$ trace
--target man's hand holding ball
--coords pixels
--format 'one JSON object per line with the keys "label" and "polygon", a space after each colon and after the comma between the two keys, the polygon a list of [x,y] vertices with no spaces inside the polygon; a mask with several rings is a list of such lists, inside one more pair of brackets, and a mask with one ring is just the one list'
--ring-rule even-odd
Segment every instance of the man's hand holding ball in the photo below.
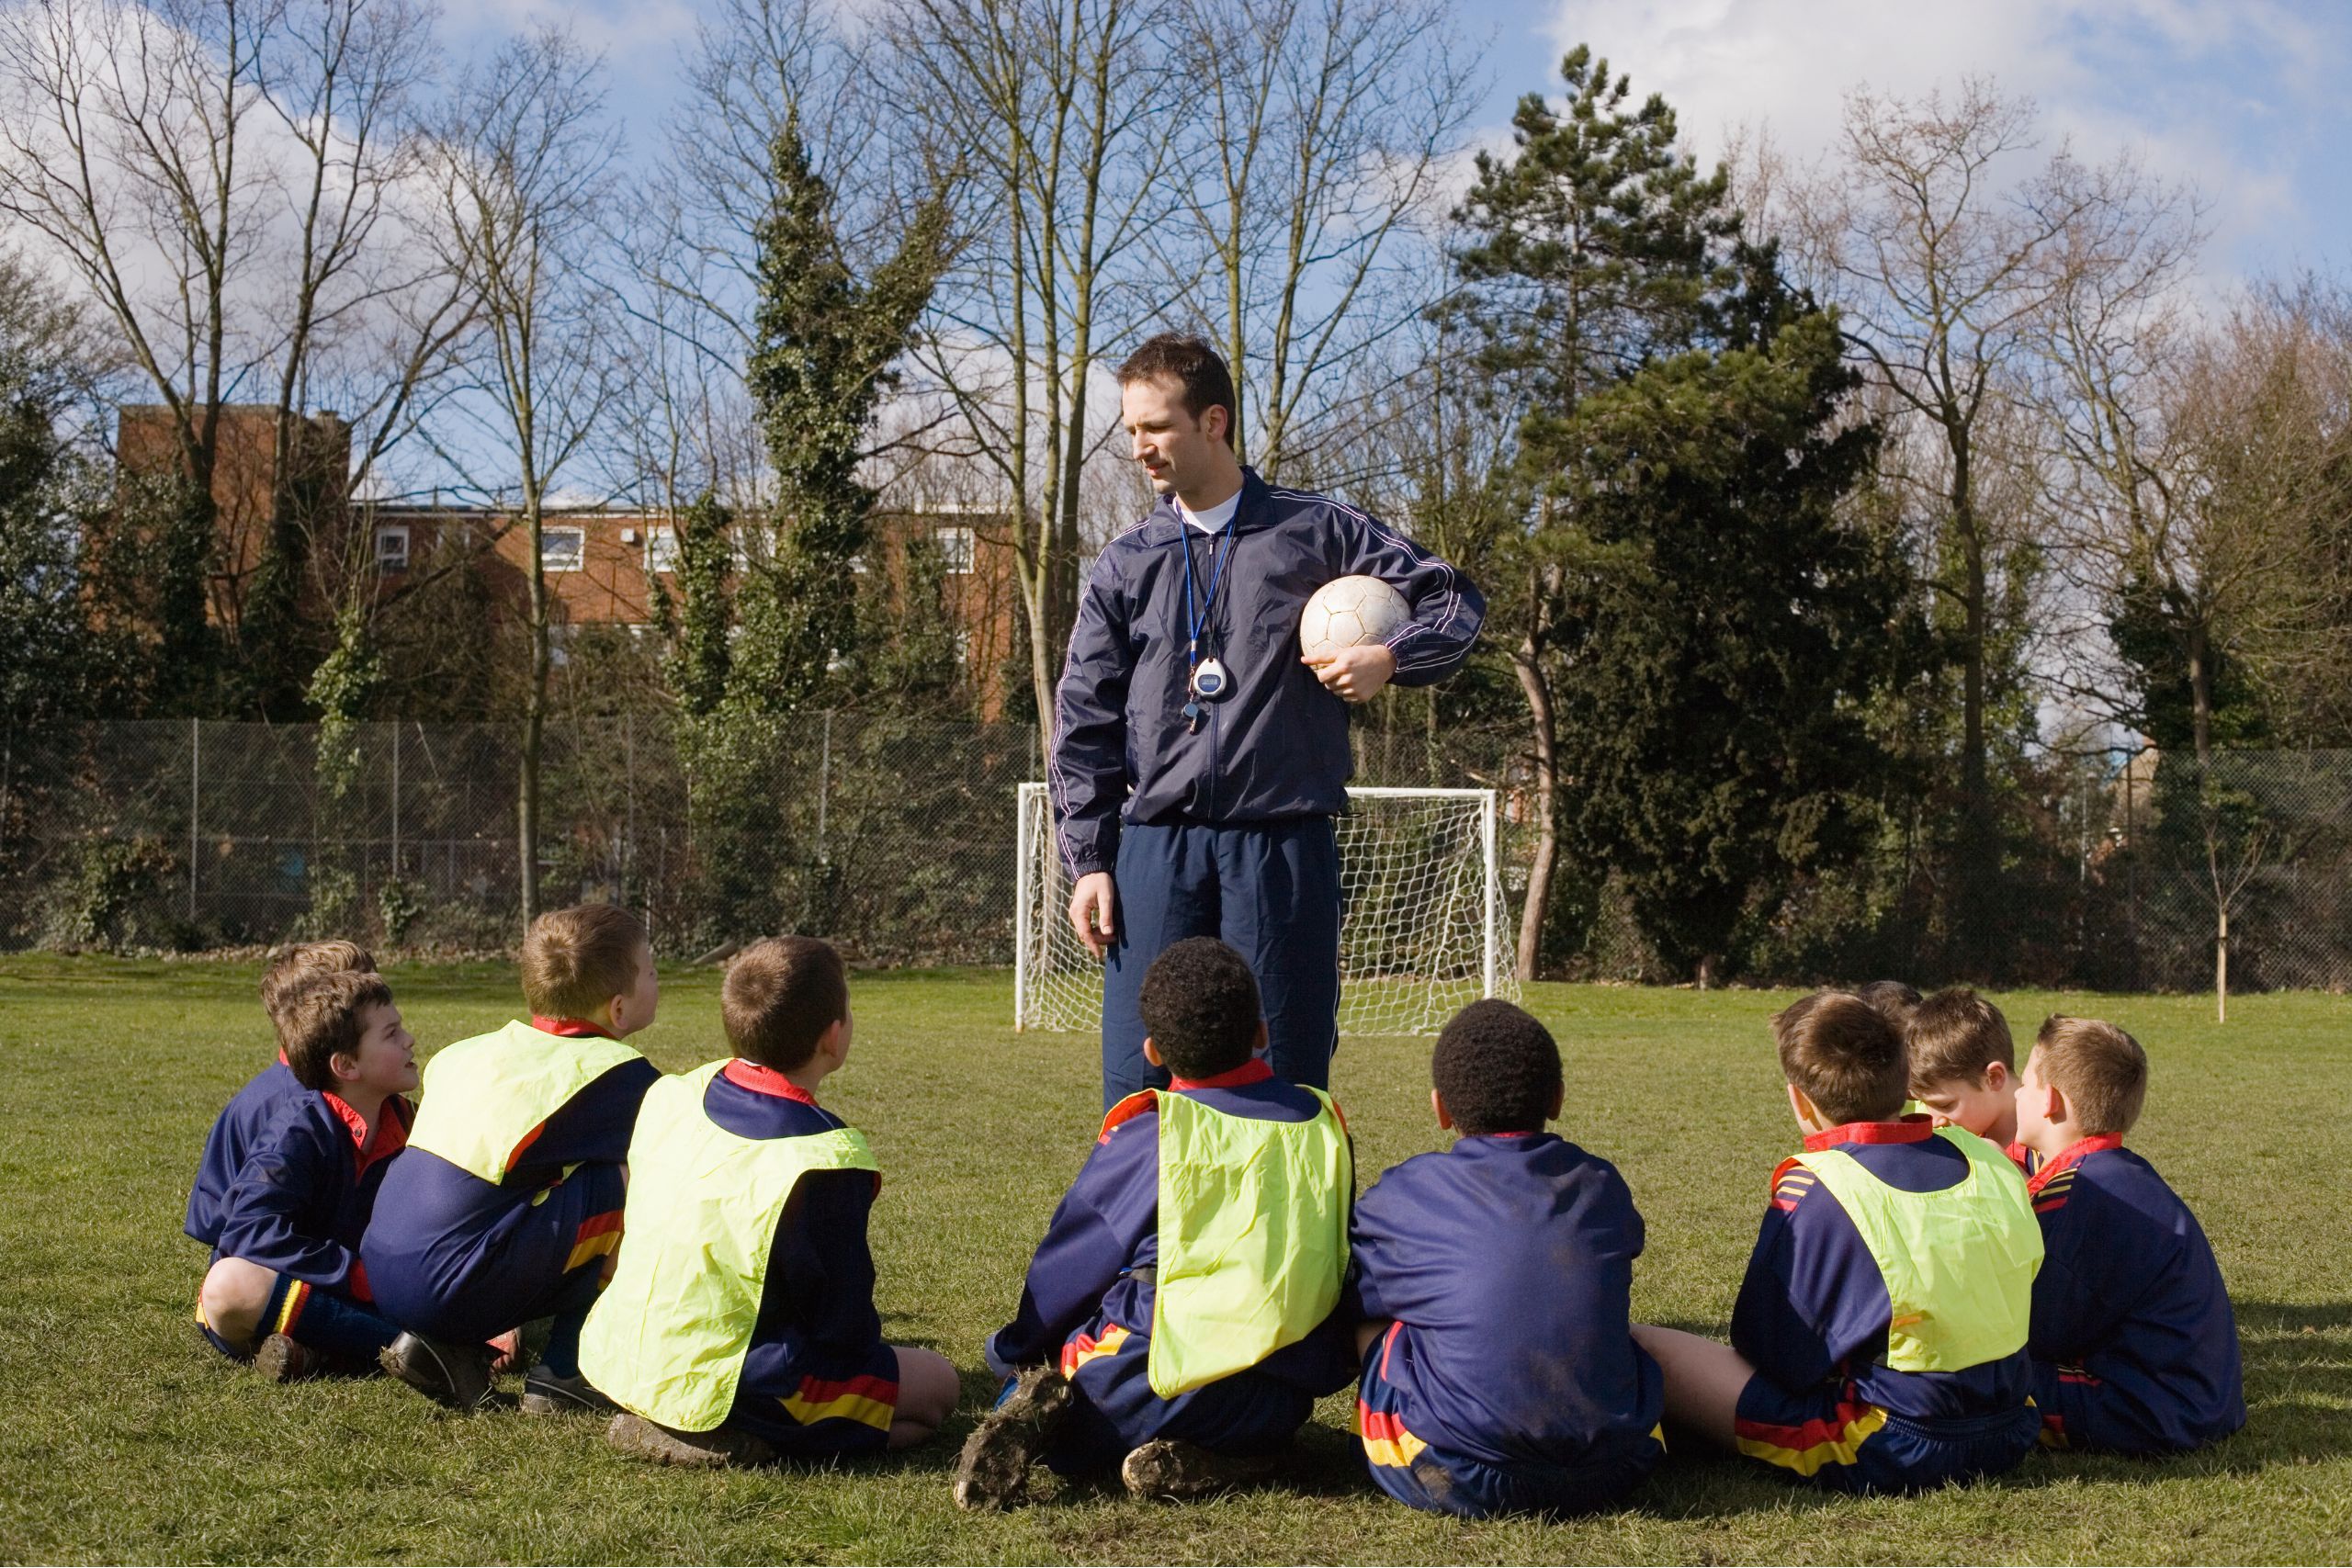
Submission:
{"label": "man's hand holding ball", "polygon": [[1384,644],[1360,644],[1324,655],[1302,655],[1302,661],[1313,670],[1325,688],[1351,704],[1361,704],[1378,694],[1393,677],[1396,661],[1393,651]]}

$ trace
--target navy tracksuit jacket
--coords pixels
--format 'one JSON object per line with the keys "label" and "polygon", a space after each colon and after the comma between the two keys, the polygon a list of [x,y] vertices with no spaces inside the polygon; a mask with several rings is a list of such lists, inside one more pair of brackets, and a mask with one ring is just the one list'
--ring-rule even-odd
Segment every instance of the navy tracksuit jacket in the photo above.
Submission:
{"label": "navy tracksuit jacket", "polygon": [[2047,1253],[2033,1289],[2030,1352],[2046,1446],[2144,1454],[2184,1451],[2234,1433],[2246,1423],[2239,1340],[2232,1305],[2211,1245],[2190,1210],[2146,1160],[2122,1146],[2120,1134],[2087,1139],[2035,1169],[2029,1182]]}
{"label": "navy tracksuit jacket", "polygon": [[[1135,1004],[1145,968],[1169,942],[1194,934],[1220,935],[1247,956],[1263,991],[1272,1066],[1283,1077],[1323,1087],[1336,1035],[1339,864],[1329,820],[1347,808],[1349,708],[1300,660],[1297,634],[1306,602],[1324,584],[1348,575],[1379,576],[1402,592],[1412,618],[1388,637],[1399,686],[1429,685],[1453,673],[1465,660],[1484,616],[1484,597],[1460,572],[1368,513],[1320,495],[1271,486],[1248,468],[1229,535],[1192,528],[1169,499],[1103,549],[1088,577],[1057,699],[1057,737],[1049,771],[1059,845],[1072,876],[1113,870],[1118,896],[1116,932],[1106,972],[1103,1019],[1106,1109],[1134,1090],[1168,1082],[1140,1058],[1143,1030]],[[1198,615],[1223,552],[1222,578],[1203,619],[1201,655],[1219,658],[1233,680],[1232,695],[1211,705],[1197,733],[1188,728],[1188,550],[1192,559],[1191,602]]]}

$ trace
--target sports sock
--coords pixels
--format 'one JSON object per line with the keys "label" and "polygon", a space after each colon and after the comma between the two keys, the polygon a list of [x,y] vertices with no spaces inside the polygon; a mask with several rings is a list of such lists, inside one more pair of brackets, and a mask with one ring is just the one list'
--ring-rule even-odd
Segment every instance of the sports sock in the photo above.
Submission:
{"label": "sports sock", "polygon": [[278,1275],[258,1326],[256,1338],[282,1333],[305,1347],[334,1357],[372,1363],[377,1352],[390,1345],[399,1335],[398,1327],[366,1306],[340,1298],[288,1275]]}
{"label": "sports sock", "polygon": [[559,1312],[552,1320],[550,1336],[538,1359],[538,1367],[555,1377],[568,1379],[579,1376],[579,1344],[587,1314],[586,1307]]}

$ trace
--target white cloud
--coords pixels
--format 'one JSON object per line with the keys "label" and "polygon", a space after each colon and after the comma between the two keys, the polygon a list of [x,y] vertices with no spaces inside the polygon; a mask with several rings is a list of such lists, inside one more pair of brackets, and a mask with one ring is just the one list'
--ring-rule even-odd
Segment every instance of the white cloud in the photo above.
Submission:
{"label": "white cloud", "polygon": [[2275,0],[1976,0],[1965,6],[1838,0],[1563,0],[1549,28],[1558,51],[1582,40],[1632,78],[1635,94],[1662,93],[1680,114],[1685,137],[1702,157],[1713,157],[1739,127],[1767,128],[1781,151],[1801,164],[1829,152],[1838,142],[1846,96],[1858,88],[1914,98],[1981,74],[2039,104],[2050,148],[2063,139],[2093,162],[2135,149],[2160,176],[2191,182],[2210,203],[2221,264],[2251,266],[2265,253],[2312,242],[2311,182],[2335,155],[2318,133],[2352,48],[2346,28]]}

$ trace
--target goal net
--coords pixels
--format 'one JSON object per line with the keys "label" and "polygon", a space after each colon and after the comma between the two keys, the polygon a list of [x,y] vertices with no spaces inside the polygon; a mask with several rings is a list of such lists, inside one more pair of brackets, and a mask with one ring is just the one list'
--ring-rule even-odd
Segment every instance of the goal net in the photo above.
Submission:
{"label": "goal net", "polygon": [[[1432,1035],[1464,1003],[1486,996],[1518,999],[1519,987],[1509,972],[1496,848],[1496,801],[1493,790],[1364,787],[1350,789],[1351,811],[1337,821],[1342,887],[1339,1032],[1351,1035]],[[1058,1032],[1094,1032],[1100,1022],[1102,964],[1086,953],[1067,917],[1072,885],[1057,843],[1046,785],[1025,782],[1018,787],[1018,866],[1016,931],[1015,1028]]]}

